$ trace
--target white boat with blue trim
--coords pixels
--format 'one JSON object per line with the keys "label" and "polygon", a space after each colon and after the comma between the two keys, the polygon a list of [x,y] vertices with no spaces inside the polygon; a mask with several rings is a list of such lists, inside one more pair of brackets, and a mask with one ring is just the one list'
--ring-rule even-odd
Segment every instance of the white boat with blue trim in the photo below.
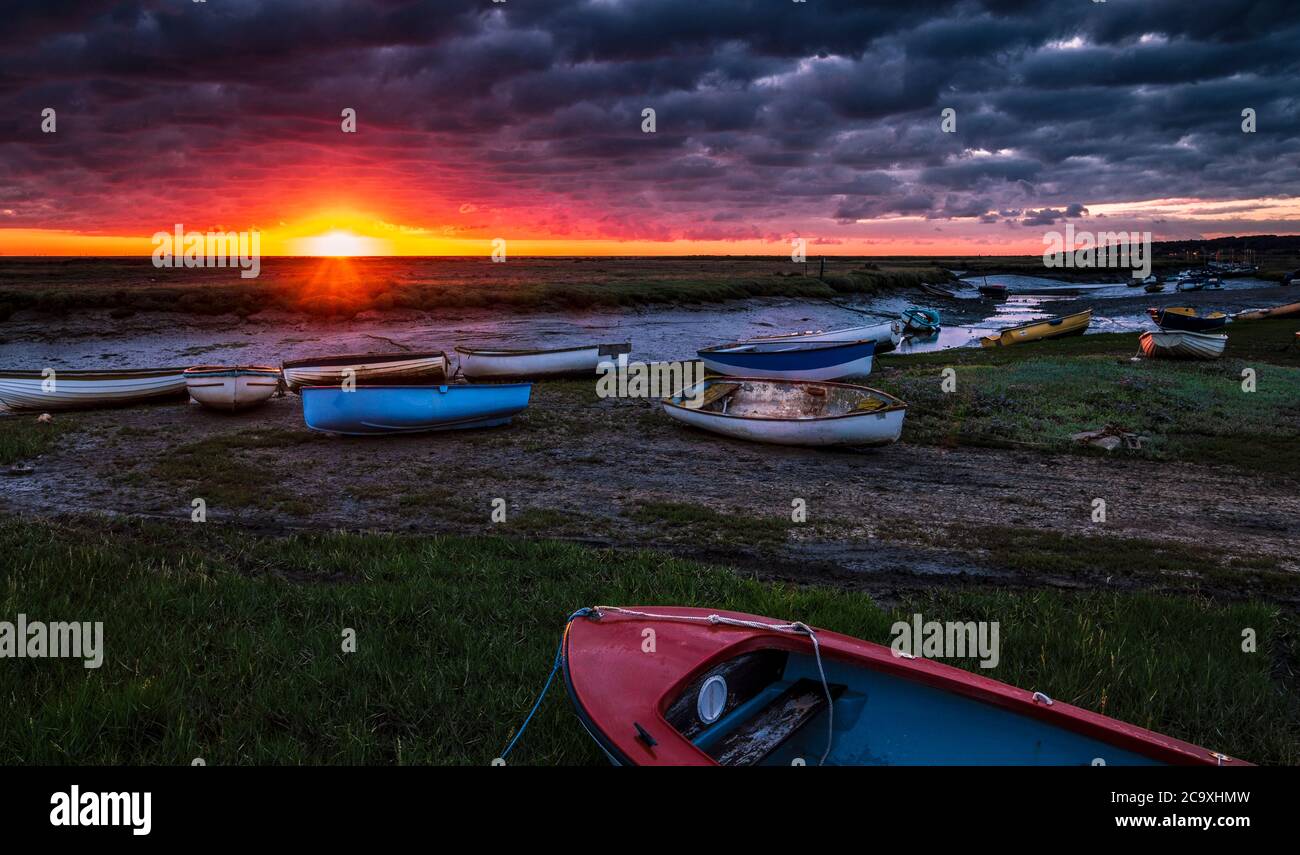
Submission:
{"label": "white boat with blue trim", "polygon": [[784,381],[725,377],[707,379],[662,402],[666,413],[678,422],[737,439],[795,446],[879,446],[896,442],[901,434],[907,403],[878,390],[851,384],[808,381]]}
{"label": "white boat with blue trim", "polygon": [[875,343],[871,340],[848,342],[778,341],[756,341],[732,343],[702,349],[697,353],[707,370],[717,374],[783,380],[818,380],[827,381],[866,376],[871,372]]}

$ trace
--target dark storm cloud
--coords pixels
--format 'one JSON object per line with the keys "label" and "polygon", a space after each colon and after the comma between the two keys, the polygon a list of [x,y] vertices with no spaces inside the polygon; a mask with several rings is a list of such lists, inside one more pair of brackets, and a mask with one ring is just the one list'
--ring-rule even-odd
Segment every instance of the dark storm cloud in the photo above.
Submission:
{"label": "dark storm cloud", "polygon": [[[225,204],[274,183],[288,191],[309,178],[400,186],[412,222],[429,195],[483,206],[531,208],[552,227],[620,236],[785,234],[784,222],[852,221],[893,216],[1048,225],[1108,202],[1177,197],[1232,199],[1294,194],[1300,185],[1300,7],[1292,0],[1225,0],[1192,6],[1182,0],[897,2],[716,0],[545,0],[404,2],[400,0],[115,0],[10,0],[0,38],[0,203],[7,225],[95,229],[161,201]],[[341,104],[357,107],[366,134],[342,144],[336,129]],[[40,109],[59,108],[59,134],[39,134]],[[1257,110],[1258,134],[1241,133],[1241,110]],[[940,110],[956,110],[957,133],[940,131]],[[656,113],[657,133],[640,132],[645,108]],[[308,162],[314,176],[291,174]]]}

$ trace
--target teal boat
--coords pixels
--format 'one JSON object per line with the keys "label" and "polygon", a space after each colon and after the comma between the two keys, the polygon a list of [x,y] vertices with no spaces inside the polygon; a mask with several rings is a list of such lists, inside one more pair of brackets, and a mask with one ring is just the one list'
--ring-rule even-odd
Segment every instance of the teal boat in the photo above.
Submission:
{"label": "teal boat", "polygon": [[528,406],[531,383],[411,386],[362,386],[350,390],[339,386],[311,386],[301,389],[304,417],[308,428],[329,433],[351,435],[377,435],[489,427],[509,423],[512,417]]}
{"label": "teal boat", "polygon": [[941,326],[939,313],[934,310],[917,307],[910,307],[901,313],[905,331],[914,335],[923,336],[933,335],[938,332]]}

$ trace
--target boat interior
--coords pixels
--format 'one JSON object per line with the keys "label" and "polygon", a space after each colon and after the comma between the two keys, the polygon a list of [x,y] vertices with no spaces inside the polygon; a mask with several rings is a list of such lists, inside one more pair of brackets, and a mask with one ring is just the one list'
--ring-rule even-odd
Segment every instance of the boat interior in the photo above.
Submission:
{"label": "boat interior", "polygon": [[898,402],[882,394],[859,387],[813,383],[777,383],[754,380],[732,381],[714,380],[708,381],[703,395],[696,400],[682,398],[681,405],[689,409],[748,418],[791,419],[814,419],[881,411]]}
{"label": "boat interior", "polygon": [[963,695],[848,662],[822,657],[827,681],[824,686],[813,656],[779,649],[762,649],[740,654],[699,674],[668,705],[663,716],[682,736],[722,765],[817,765],[830,744],[826,765],[911,765],[956,763],[970,765],[1092,765],[1099,759],[1110,765],[1156,765],[1157,761],[1088,736]]}

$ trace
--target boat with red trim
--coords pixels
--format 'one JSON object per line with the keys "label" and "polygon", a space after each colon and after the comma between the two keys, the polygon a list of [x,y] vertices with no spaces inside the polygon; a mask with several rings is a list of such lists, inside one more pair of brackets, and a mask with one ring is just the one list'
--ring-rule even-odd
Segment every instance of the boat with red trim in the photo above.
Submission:
{"label": "boat with red trim", "polygon": [[561,651],[566,687],[584,726],[613,762],[624,765],[836,765],[1246,765],[1244,761],[939,662],[896,654],[891,648],[832,632],[743,613],[679,607],[601,607],[578,611],[567,625]]}

